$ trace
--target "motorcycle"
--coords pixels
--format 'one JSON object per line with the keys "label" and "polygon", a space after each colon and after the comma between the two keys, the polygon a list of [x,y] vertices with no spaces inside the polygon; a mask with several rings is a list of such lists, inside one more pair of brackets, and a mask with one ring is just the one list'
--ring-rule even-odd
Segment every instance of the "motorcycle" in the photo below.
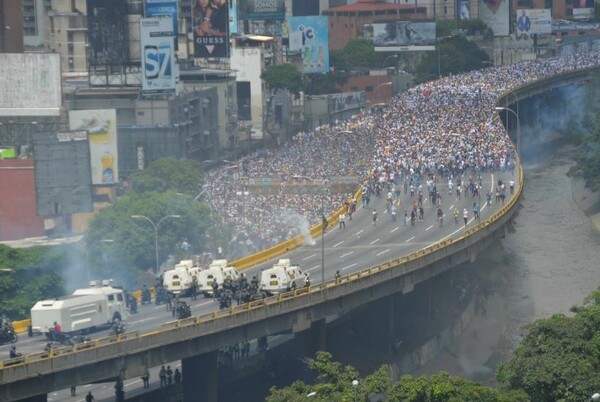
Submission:
{"label": "motorcycle", "polygon": [[17,335],[12,328],[5,328],[7,329],[3,329],[0,333],[0,344],[11,343],[16,343],[18,339]]}

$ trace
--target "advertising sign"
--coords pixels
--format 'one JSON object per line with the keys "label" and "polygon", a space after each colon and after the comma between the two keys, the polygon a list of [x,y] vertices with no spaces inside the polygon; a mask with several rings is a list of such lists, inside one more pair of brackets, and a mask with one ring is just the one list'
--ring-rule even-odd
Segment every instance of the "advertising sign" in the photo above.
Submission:
{"label": "advertising sign", "polygon": [[551,9],[525,9],[523,10],[517,10],[517,38],[527,39],[530,35],[537,34],[547,34],[552,32]]}
{"label": "advertising sign", "polygon": [[470,0],[457,0],[457,19],[462,20],[466,20],[470,19]]}
{"label": "advertising sign", "polygon": [[62,102],[61,85],[60,54],[56,53],[35,53],[13,54],[0,53],[0,116],[59,116]]}
{"label": "advertising sign", "polygon": [[285,0],[246,0],[246,4],[245,15],[246,19],[259,19],[263,20],[276,19],[285,19]]}
{"label": "advertising sign", "polygon": [[175,92],[176,82],[174,60],[175,56],[171,17],[167,16],[165,17],[145,18],[140,20],[140,37],[142,60],[142,91],[147,94],[152,94],[171,93]]}
{"label": "advertising sign", "polygon": [[90,110],[81,110],[69,111],[69,126],[71,130],[83,130],[88,131],[89,143],[92,184],[97,185],[108,185],[118,183],[118,159],[116,109],[92,109]]}
{"label": "advertising sign", "polygon": [[418,49],[406,49],[409,50],[433,50],[435,45],[436,37],[436,31],[435,22],[422,22],[400,21],[372,24],[373,30],[373,40],[375,47],[415,47]]}
{"label": "advertising sign", "polygon": [[594,0],[573,0],[573,18],[578,20],[585,19],[592,19],[594,12]]}
{"label": "advertising sign", "polygon": [[493,32],[494,36],[509,36],[509,0],[479,0],[479,17]]}
{"label": "advertising sign", "polygon": [[237,34],[238,32],[238,0],[230,0],[228,1],[229,13],[229,33],[232,34]]}
{"label": "advertising sign", "polygon": [[192,20],[194,44],[194,56],[198,58],[229,58],[229,6],[227,0],[214,0],[211,2],[204,0],[191,0],[192,4]]}
{"label": "advertising sign", "polygon": [[128,61],[129,57],[127,21],[127,2],[120,0],[87,0],[88,36],[88,40],[90,48],[90,63],[93,65],[121,65]]}
{"label": "advertising sign", "polygon": [[144,16],[147,18],[151,17],[168,16],[172,17],[172,30],[174,38],[174,46],[177,51],[178,45],[178,8],[177,1],[175,0],[168,1],[164,0],[145,0]]}
{"label": "advertising sign", "polygon": [[600,24],[596,23],[585,22],[581,22],[565,20],[553,20],[552,23],[552,32],[562,32],[575,31],[596,29],[596,30],[600,29]]}
{"label": "advertising sign", "polygon": [[328,17],[324,16],[307,16],[305,17],[290,17],[289,21],[290,27],[290,50],[295,51],[300,51],[302,59],[302,73],[325,73],[329,72],[329,40]]}
{"label": "advertising sign", "polygon": [[36,207],[37,215],[45,217],[53,217],[82,212],[89,212],[93,211],[89,145],[87,131],[55,131],[53,132],[38,132],[33,139],[33,151],[35,166]]}

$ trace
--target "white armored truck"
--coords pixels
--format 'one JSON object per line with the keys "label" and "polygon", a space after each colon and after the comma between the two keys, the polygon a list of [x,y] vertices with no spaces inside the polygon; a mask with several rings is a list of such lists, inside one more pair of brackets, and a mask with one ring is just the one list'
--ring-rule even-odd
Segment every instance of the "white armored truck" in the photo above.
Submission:
{"label": "white armored truck", "polygon": [[127,312],[123,290],[109,286],[109,280],[101,283],[91,282],[90,287],[75,290],[72,295],[64,296],[54,299],[39,301],[31,308],[31,320],[32,332],[48,334],[54,327],[55,322],[59,324],[63,333],[71,334],[90,331],[96,327],[114,325],[127,317]]}
{"label": "white armored truck", "polygon": [[164,272],[163,280],[163,284],[166,290],[173,295],[186,296],[190,294],[194,280],[198,281],[198,274],[201,270],[201,267],[195,266],[192,260],[182,260],[180,263],[175,265],[174,269]]}
{"label": "white armored truck", "polygon": [[260,290],[268,295],[272,295],[289,291],[305,286],[309,283],[307,277],[297,265],[292,265],[290,259],[280,259],[273,267],[262,271],[260,279]]}
{"label": "white armored truck", "polygon": [[207,297],[213,296],[213,282],[216,281],[218,285],[218,289],[222,289],[225,279],[229,279],[233,281],[237,281],[239,277],[239,274],[236,268],[228,265],[228,261],[224,259],[213,260],[208,269],[200,271],[198,274],[198,291],[202,293]]}

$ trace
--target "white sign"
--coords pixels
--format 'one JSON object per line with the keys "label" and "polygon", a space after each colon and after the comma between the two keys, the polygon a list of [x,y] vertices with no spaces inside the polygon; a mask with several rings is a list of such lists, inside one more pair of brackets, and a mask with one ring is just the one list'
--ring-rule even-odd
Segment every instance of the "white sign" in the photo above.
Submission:
{"label": "white sign", "polygon": [[175,92],[176,82],[176,75],[174,63],[174,47],[172,18],[169,16],[160,16],[162,17],[145,18],[140,20],[140,36],[142,60],[142,93],[151,94],[171,93]]}
{"label": "white sign", "polygon": [[552,32],[552,28],[551,9],[524,9],[522,10],[517,10],[517,35],[520,37],[526,38],[530,35],[537,34],[547,34]]}
{"label": "white sign", "polygon": [[0,53],[0,116],[59,116],[62,102],[61,85],[60,54],[56,53],[38,53],[10,54]]}

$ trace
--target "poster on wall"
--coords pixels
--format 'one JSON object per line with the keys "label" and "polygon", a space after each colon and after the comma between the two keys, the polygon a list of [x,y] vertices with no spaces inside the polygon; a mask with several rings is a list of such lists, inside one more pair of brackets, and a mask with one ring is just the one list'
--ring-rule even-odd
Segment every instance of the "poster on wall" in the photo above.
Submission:
{"label": "poster on wall", "polygon": [[577,20],[588,20],[593,18],[594,14],[594,0],[573,0],[573,18]]}
{"label": "poster on wall", "polygon": [[259,19],[263,20],[284,19],[285,17],[285,4],[284,0],[246,0],[245,17],[247,19]]}
{"label": "poster on wall", "polygon": [[509,36],[509,0],[479,0],[479,17],[493,32],[494,36]]}
{"label": "poster on wall", "polygon": [[201,58],[229,58],[229,6],[227,0],[191,0],[193,34],[194,42],[194,57]]}
{"label": "poster on wall", "polygon": [[172,29],[174,40],[174,46],[176,51],[178,48],[178,6],[176,0],[166,1],[168,0],[145,0],[144,15],[145,18],[164,16],[170,16],[172,19]]}
{"label": "poster on wall", "polygon": [[84,130],[88,132],[90,155],[90,160],[92,183],[94,185],[110,185],[118,183],[118,158],[116,109],[90,109],[88,110],[79,110],[69,111],[69,126],[71,130]]}
{"label": "poster on wall", "polygon": [[522,10],[517,10],[517,39],[527,39],[535,34],[548,34],[552,32],[551,9],[524,9]]}
{"label": "poster on wall", "polygon": [[238,0],[230,0],[228,1],[229,13],[229,33],[232,34],[237,34],[238,32]]}
{"label": "poster on wall", "polygon": [[457,0],[457,19],[462,20],[466,20],[470,19],[470,0]]}
{"label": "poster on wall", "polygon": [[140,37],[142,60],[142,92],[145,94],[171,94],[175,92],[176,82],[174,60],[175,56],[171,17],[165,16],[163,17],[145,18],[140,20]]}
{"label": "poster on wall", "polygon": [[290,17],[289,22],[290,27],[289,40],[290,50],[295,51],[300,51],[302,62],[302,73],[325,73],[329,72],[329,42],[328,17],[324,16],[307,16],[305,17]]}

